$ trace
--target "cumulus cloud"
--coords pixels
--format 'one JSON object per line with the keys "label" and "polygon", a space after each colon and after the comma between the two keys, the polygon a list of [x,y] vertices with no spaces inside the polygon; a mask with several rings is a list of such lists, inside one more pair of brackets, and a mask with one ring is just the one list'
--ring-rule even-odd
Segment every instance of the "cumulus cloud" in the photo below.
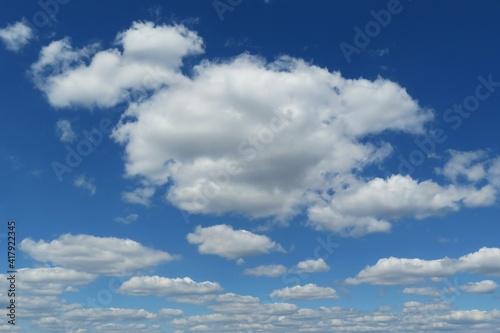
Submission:
{"label": "cumulus cloud", "polygon": [[465,292],[467,293],[482,294],[493,293],[497,290],[498,286],[497,283],[491,280],[482,280],[484,281],[476,282],[471,282],[461,286],[460,289]]}
{"label": "cumulus cloud", "polygon": [[270,295],[271,297],[289,300],[307,300],[330,299],[338,299],[339,297],[337,293],[334,289],[327,287],[320,287],[314,284],[307,284],[303,286],[298,285],[291,287],[287,287],[280,290],[274,290]]}
{"label": "cumulus cloud", "polygon": [[[39,268],[24,268],[18,269],[19,281],[19,288],[30,294],[45,295],[59,295],[66,291],[75,291],[74,287],[76,286],[85,285],[93,281],[98,275],[78,271],[71,269],[67,269],[60,267],[41,267]],[[9,275],[2,275],[2,280],[6,279]]]}
{"label": "cumulus cloud", "polygon": [[118,275],[126,275],[132,272],[158,265],[175,259],[175,257],[166,252],[145,247],[139,243],[129,239],[123,239],[111,237],[97,237],[89,235],[78,235],[64,234],[58,238],[49,242],[42,240],[36,242],[30,238],[24,239],[20,244],[20,249],[34,259],[41,262],[50,262],[68,269],[73,269],[91,274]]}
{"label": "cumulus cloud", "polygon": [[[433,112],[420,106],[399,84],[385,79],[351,79],[299,59],[283,56],[271,61],[246,53],[229,59],[203,60],[186,71],[181,71],[184,58],[204,53],[203,39],[183,25],[156,25],[150,22],[134,22],[131,27],[117,35],[114,48],[100,50],[98,44],[75,49],[67,38],[50,44],[42,50],[38,61],[31,67],[35,81],[54,107],[110,107],[126,101],[128,106],[111,137],[125,149],[125,175],[138,180],[146,187],[122,194],[125,201],[147,205],[155,190],[161,187],[167,188],[166,200],[186,212],[212,214],[236,213],[253,218],[269,217],[283,222],[305,211],[312,227],[354,237],[376,232],[388,232],[391,228],[390,219],[406,216],[420,218],[456,211],[461,208],[490,205],[495,202],[496,190],[489,184],[477,189],[475,184],[439,184],[431,180],[419,181],[408,176],[394,175],[385,179],[362,176],[364,171],[383,162],[394,148],[379,135],[391,131],[397,134],[426,134],[425,125],[434,118]],[[470,181],[482,177],[481,168],[473,165],[474,156],[464,157],[473,164],[460,170],[458,155],[453,155],[444,173],[453,181],[463,173]],[[496,171],[488,173],[488,179],[498,179]]]}
{"label": "cumulus cloud", "polygon": [[260,310],[260,301],[258,297],[237,295],[233,293],[225,293],[227,294],[220,295],[215,299],[216,304],[210,305],[209,308],[214,311],[218,313],[222,313],[245,314],[258,311]]}
{"label": "cumulus cloud", "polygon": [[366,183],[362,182],[353,183],[351,187],[332,196],[329,205],[316,206],[309,209],[309,213],[318,229],[338,232],[349,235],[355,236],[374,231],[389,231],[390,225],[386,220],[407,216],[415,217],[419,219],[435,215],[441,215],[451,211],[457,211],[464,205],[470,207],[493,205],[496,198],[496,192],[490,184],[479,189],[468,186],[458,186],[452,185],[442,186],[430,180],[419,182],[408,176],[394,175],[386,179],[375,178]]}
{"label": "cumulus cloud", "polygon": [[137,296],[145,296],[154,295],[158,296],[185,295],[199,295],[216,293],[222,291],[221,287],[218,283],[209,281],[197,282],[188,277],[182,278],[171,278],[156,276],[136,276],[138,277],[133,277],[129,280],[124,282],[118,289],[121,293]]}
{"label": "cumulus cloud", "polygon": [[16,52],[20,51],[23,47],[27,45],[34,37],[34,33],[32,29],[23,21],[19,21],[0,30],[0,39],[5,45],[7,49]]}
{"label": "cumulus cloud", "polygon": [[198,251],[202,254],[214,254],[229,259],[237,259],[243,257],[264,254],[274,251],[285,252],[281,245],[273,241],[267,236],[255,234],[245,230],[233,230],[232,226],[224,225],[217,225],[204,228],[199,226],[191,233],[186,236],[189,243],[198,245]]}
{"label": "cumulus cloud", "polygon": [[82,309],[78,309],[70,311],[65,314],[65,318],[76,321],[101,321],[124,320],[130,321],[151,320],[156,318],[156,314],[147,311],[143,309],[138,309],[106,308],[86,308]]}
{"label": "cumulus cloud", "polygon": [[354,277],[346,280],[348,284],[358,285],[364,283],[379,285],[399,285],[416,283],[427,278],[443,278],[461,272],[481,274],[485,275],[500,276],[500,249],[484,247],[477,251],[463,256],[456,259],[447,258],[432,260],[400,258],[393,257],[380,259],[375,265],[366,267]]}
{"label": "cumulus cloud", "polygon": [[256,276],[260,276],[275,277],[283,275],[286,271],[287,270],[285,266],[281,265],[261,265],[259,266],[245,269],[242,274]]}
{"label": "cumulus cloud", "polygon": [[68,120],[64,120],[62,119],[57,121],[56,126],[56,131],[62,143],[69,143],[73,142],[76,138],[76,134],[73,130],[71,122]]}
{"label": "cumulus cloud", "polygon": [[130,28],[118,34],[114,44],[120,47],[98,51],[99,45],[92,45],[79,49],[74,49],[68,38],[53,42],[42,49],[39,59],[32,67],[32,73],[39,89],[45,93],[51,105],[58,107],[80,106],[89,107],[110,107],[127,100],[133,96],[157,89],[163,85],[183,80],[182,76],[177,73],[182,64],[182,57],[191,54],[197,54],[203,51],[202,41],[196,34],[182,25],[170,26],[156,26],[150,22],[134,22]]}
{"label": "cumulus cloud", "polygon": [[319,272],[326,272],[330,270],[330,268],[328,264],[324,261],[325,260],[321,258],[319,259],[311,259],[299,262],[296,266],[298,272],[310,273]]}

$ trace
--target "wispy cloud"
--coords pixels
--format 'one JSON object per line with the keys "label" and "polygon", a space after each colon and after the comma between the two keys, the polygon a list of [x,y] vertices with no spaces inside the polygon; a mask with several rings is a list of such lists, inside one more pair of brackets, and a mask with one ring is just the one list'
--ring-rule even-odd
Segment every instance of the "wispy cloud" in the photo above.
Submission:
{"label": "wispy cloud", "polygon": [[88,178],[84,175],[80,175],[75,179],[74,184],[76,187],[84,189],[88,191],[89,191],[90,195],[95,195],[96,191],[96,187],[94,183],[94,180]]}
{"label": "wispy cloud", "polygon": [[116,222],[124,224],[131,224],[131,223],[136,221],[139,217],[139,215],[137,214],[129,214],[128,216],[124,217],[116,217],[115,220]]}
{"label": "wispy cloud", "polygon": [[76,134],[73,129],[72,126],[71,122],[68,120],[62,120],[62,119],[57,121],[56,126],[56,130],[57,134],[62,142],[67,143],[73,142],[76,138]]}

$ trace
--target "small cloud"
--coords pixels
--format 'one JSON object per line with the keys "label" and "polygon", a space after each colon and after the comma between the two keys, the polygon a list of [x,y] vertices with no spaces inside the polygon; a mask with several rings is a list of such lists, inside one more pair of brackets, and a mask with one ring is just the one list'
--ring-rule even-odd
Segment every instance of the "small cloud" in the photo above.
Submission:
{"label": "small cloud", "polygon": [[254,47],[251,42],[249,38],[244,37],[244,38],[239,39],[231,38],[227,40],[226,41],[224,45],[226,47],[243,48],[247,48]]}
{"label": "small cloud", "polygon": [[370,50],[369,53],[372,57],[373,56],[381,57],[386,55],[389,54],[389,48],[386,48],[384,49]]}
{"label": "small cloud", "polygon": [[244,259],[240,258],[236,261],[237,266],[238,265],[242,265],[246,263],[245,262]]}
{"label": "small cloud", "polygon": [[[281,245],[273,241],[268,237],[263,235],[255,234],[246,230],[235,230],[230,226],[222,224],[208,227],[203,227],[199,226],[191,233],[187,234],[187,239],[190,244],[197,244],[198,250],[201,254],[208,254],[217,255],[229,259],[238,259],[244,257],[265,254],[272,252],[285,252]],[[224,239],[224,242],[219,241]]]}
{"label": "small cloud", "polygon": [[276,277],[280,276],[286,273],[286,267],[282,265],[262,265],[253,268],[249,268],[244,271],[243,274],[246,275],[257,276]]}
{"label": "small cloud", "polygon": [[480,294],[484,294],[493,293],[497,290],[498,286],[494,281],[490,280],[482,280],[484,281],[476,282],[472,282],[461,286],[460,289],[466,293]]}
{"label": "small cloud", "polygon": [[297,271],[300,273],[309,273],[322,272],[326,272],[330,270],[330,268],[328,264],[321,258],[316,260],[313,259],[302,261],[297,264]]}
{"label": "small cloud", "polygon": [[452,238],[448,238],[442,237],[438,239],[438,242],[443,244],[448,243],[457,243],[458,241],[458,239],[456,237]]}
{"label": "small cloud", "polygon": [[67,143],[73,142],[76,138],[76,133],[73,131],[71,123],[69,120],[58,120],[56,124],[56,130],[57,134],[62,142]]}
{"label": "small cloud", "polygon": [[115,220],[116,222],[124,224],[129,224],[136,221],[139,217],[139,215],[137,214],[129,214],[128,216],[124,217],[116,217]]}
{"label": "small cloud", "polygon": [[320,287],[314,284],[309,284],[302,286],[298,285],[291,287],[287,287],[283,289],[279,290],[275,290],[269,295],[273,298],[277,298],[287,300],[309,300],[330,299],[334,300],[339,298],[338,294],[334,289],[327,287]]}
{"label": "small cloud", "polygon": [[155,189],[150,187],[145,187],[147,188],[138,188],[130,192],[122,192],[122,200],[129,203],[140,204],[146,206],[150,206],[151,197],[155,194]]}
{"label": "small cloud", "polygon": [[89,191],[90,193],[90,195],[95,195],[96,191],[96,187],[93,183],[93,179],[89,179],[84,176],[85,175],[80,175],[75,179],[74,184],[76,187],[84,189]]}
{"label": "small cloud", "polygon": [[19,21],[12,25],[7,26],[6,28],[0,29],[0,40],[5,44],[7,49],[16,52],[20,51],[25,45],[27,45],[34,36],[33,31],[25,22]]}
{"label": "small cloud", "polygon": [[31,171],[30,174],[35,177],[40,177],[42,173],[42,170],[38,169]]}

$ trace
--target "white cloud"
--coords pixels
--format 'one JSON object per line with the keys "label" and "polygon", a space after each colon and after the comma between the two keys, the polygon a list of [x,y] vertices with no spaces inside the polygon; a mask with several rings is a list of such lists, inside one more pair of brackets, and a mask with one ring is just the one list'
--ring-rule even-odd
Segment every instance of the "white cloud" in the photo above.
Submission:
{"label": "white cloud", "polygon": [[487,177],[490,182],[498,189],[500,189],[500,157],[497,157],[491,161],[491,165],[488,170],[488,174]]}
{"label": "white cloud", "polygon": [[317,272],[326,272],[330,270],[330,268],[326,262],[321,258],[316,260],[312,259],[302,261],[297,264],[297,268],[298,272],[312,273]]}
{"label": "white cloud", "polygon": [[226,293],[218,296],[216,300],[216,304],[208,306],[210,309],[218,313],[246,314],[256,312],[260,310],[260,302],[259,298],[251,296],[243,296],[232,293]]}
{"label": "white cloud", "polygon": [[[390,130],[422,133],[424,123],[432,118],[431,112],[423,109],[398,85],[386,80],[350,80],[297,59],[284,57],[269,63],[258,57],[243,55],[227,62],[203,62],[194,68],[194,76],[173,79],[160,70],[168,71],[179,64],[183,56],[201,52],[202,41],[192,32],[185,30],[179,53],[167,47],[158,52],[176,60],[167,68],[161,67],[155,78],[161,82],[171,84],[153,94],[152,98],[131,105],[123,121],[114,132],[114,138],[126,146],[126,173],[130,176],[140,176],[152,183],[160,185],[172,180],[168,195],[169,201],[182,209],[192,212],[215,213],[235,212],[255,217],[269,216],[288,217],[293,215],[305,205],[304,196],[309,190],[328,190],[331,175],[346,173],[379,161],[390,152],[390,145],[383,143],[377,146],[359,141],[363,136]],[[125,90],[143,88],[142,83],[132,80],[117,87],[117,82],[107,82],[107,90],[83,91],[77,87],[85,84],[87,78],[97,77],[97,88],[103,80],[95,71],[108,57],[113,71],[127,73],[138,63],[137,58],[127,64],[123,60],[134,54],[150,54],[159,43],[141,43],[136,37],[146,32],[152,36],[151,41],[179,38],[178,28],[135,23],[132,28],[122,33],[117,39],[125,51],[107,50],[95,54],[89,65],[74,64],[65,71],[44,78],[42,87],[48,93],[50,102],[57,107],[76,104],[108,106],[130,96]],[[225,179],[226,175],[219,174],[232,167],[239,176],[231,177],[230,184],[216,188],[219,193],[206,204],[198,197],[213,188],[212,178]],[[277,156],[281,156],[293,169],[274,162]],[[387,230],[387,225],[383,224],[369,230]],[[73,54],[80,52],[71,49],[66,42],[66,52]],[[297,149],[293,151],[281,148],[291,144]],[[196,127],[192,123],[193,116],[200,121]],[[34,69],[47,67],[36,63]],[[147,59],[156,65],[158,59]],[[221,127],[232,130],[217,131]]]}
{"label": "white cloud", "polygon": [[132,321],[151,320],[156,318],[156,314],[147,311],[143,309],[138,309],[106,308],[86,308],[82,309],[76,309],[68,312],[64,314],[65,319],[76,321],[89,322],[97,322],[117,320],[124,321]]}
{"label": "white cloud", "polygon": [[459,264],[458,266],[461,271],[464,271],[479,274],[496,276],[500,276],[500,248],[493,248],[483,247],[478,251],[465,255],[459,258]]}
{"label": "white cloud", "polygon": [[[96,275],[78,271],[71,269],[67,269],[60,267],[42,267],[38,268],[18,268],[19,286],[24,292],[31,294],[44,295],[59,295],[66,291],[73,291],[75,286],[85,285],[93,281],[97,277]],[[1,275],[2,281],[9,275]]]}
{"label": "white cloud", "polygon": [[[304,195],[310,190],[327,189],[331,182],[328,175],[341,174],[378,161],[390,152],[390,146],[384,143],[379,146],[361,143],[358,139],[369,133],[375,134],[390,129],[420,133],[424,122],[430,118],[429,112],[420,110],[402,88],[389,81],[346,80],[337,73],[331,73],[296,59],[282,58],[270,64],[257,57],[243,55],[227,63],[219,64],[205,62],[195,68],[195,77],[176,90],[163,89],[147,101],[132,105],[125,115],[138,119],[120,123],[113,135],[118,142],[126,145],[127,164],[126,171],[129,176],[140,176],[157,185],[165,184],[170,178],[174,180],[167,196],[168,200],[180,208],[191,212],[212,213],[236,212],[254,217],[273,216],[285,217],[295,214],[304,203]],[[193,116],[200,121],[196,127],[192,123]],[[287,163],[275,163],[278,157]],[[295,146],[294,150],[284,149],[290,145]],[[227,130],[218,131],[221,126]]]}
{"label": "white cloud", "polygon": [[[118,34],[114,43],[122,49],[115,48],[97,51],[98,45],[93,45],[77,50],[73,49],[68,38],[57,41],[42,49],[40,57],[37,63],[33,64],[32,69],[37,86],[46,94],[51,105],[58,107],[82,106],[89,107],[109,107],[130,99],[134,95],[141,95],[145,92],[157,89],[163,85],[184,80],[178,72],[182,64],[182,58],[187,55],[200,53],[203,49],[202,40],[193,32],[181,25],[171,26],[160,25],[156,26],[150,22],[134,22],[130,28]],[[91,59],[86,63],[86,58]]]}
{"label": "white cloud", "polygon": [[64,234],[57,239],[47,242],[43,240],[36,242],[29,238],[23,240],[20,244],[20,249],[27,254],[36,260],[42,262],[51,262],[62,267],[76,270],[92,274],[119,275],[124,275],[169,261],[174,260],[173,256],[166,252],[145,247],[139,243],[129,239],[123,239],[111,237],[97,237],[89,235],[78,235]]}
{"label": "white cloud", "polygon": [[123,192],[122,195],[122,200],[129,203],[138,204],[146,206],[150,206],[152,197],[155,193],[155,189],[151,187],[147,187],[143,188],[139,188],[132,190],[134,191],[127,192]]}
{"label": "white cloud", "polygon": [[6,48],[12,51],[17,52],[19,51],[33,39],[34,35],[33,31],[24,21],[20,21],[6,27],[7,28],[0,29],[0,39],[6,46]]}
{"label": "white cloud", "polygon": [[458,238],[455,237],[453,238],[440,237],[438,240],[439,243],[444,243],[442,244],[449,243],[456,243],[458,242]]}
{"label": "white cloud", "polygon": [[139,215],[137,214],[129,214],[128,216],[124,217],[116,217],[115,220],[116,222],[124,224],[129,224],[136,221],[139,217]]}
{"label": "white cloud", "polygon": [[425,303],[413,301],[409,301],[411,302],[405,302],[403,305],[403,312],[411,313],[413,314],[416,312],[422,312],[426,314],[429,312],[437,313],[436,312],[450,309],[450,303],[446,302],[438,303]]}
{"label": "white cloud", "polygon": [[402,293],[405,294],[416,295],[432,297],[437,297],[442,296],[443,292],[435,288],[429,287],[407,287],[402,290]]}
{"label": "white cloud", "polygon": [[252,256],[268,253],[274,251],[284,252],[284,249],[280,245],[273,241],[267,236],[255,234],[245,230],[233,230],[232,226],[224,225],[216,225],[204,228],[200,226],[196,227],[195,232],[187,234],[187,239],[189,243],[198,245],[198,251],[202,254],[214,254],[229,259],[237,259],[241,257]]}
{"label": "white cloud", "polygon": [[162,317],[176,317],[181,316],[185,313],[182,310],[178,309],[167,308],[163,308],[158,311],[158,315]]}
{"label": "white cloud", "polygon": [[118,288],[119,292],[136,296],[147,296],[151,295],[162,296],[191,295],[200,295],[216,293],[222,291],[221,287],[218,283],[208,281],[200,282],[196,282],[187,277],[183,278],[171,278],[156,276],[139,276],[137,277],[132,277],[130,280],[126,281]]}
{"label": "white cloud", "polygon": [[453,150],[449,150],[448,152],[451,156],[443,168],[436,171],[441,174],[449,178],[453,181],[456,182],[459,177],[463,177],[469,181],[476,182],[486,177],[486,173],[484,163],[480,163],[479,161],[483,161],[487,155],[485,151],[473,151],[465,152]]}
{"label": "white cloud", "polygon": [[180,303],[184,303],[198,305],[205,304],[210,302],[216,299],[217,296],[214,294],[207,294],[203,295],[189,295],[177,296],[169,297],[168,300],[171,301]]}
{"label": "white cloud", "polygon": [[73,142],[76,138],[76,133],[73,131],[71,123],[69,120],[64,120],[62,119],[57,121],[56,126],[56,131],[59,137],[62,142],[67,143]]}
{"label": "white cloud", "polygon": [[319,287],[314,284],[307,284],[303,286],[298,285],[291,287],[287,287],[280,290],[274,290],[270,295],[271,297],[289,300],[307,300],[330,299],[338,299],[339,297],[337,293],[334,289],[327,287]]}
{"label": "white cloud", "polygon": [[421,281],[426,278],[441,278],[453,275],[459,272],[473,273],[487,275],[500,276],[500,249],[483,247],[478,251],[463,256],[457,259],[447,258],[432,260],[400,258],[393,257],[380,259],[374,266],[368,266],[356,275],[356,277],[347,279],[346,283],[357,285],[362,283],[366,283],[380,285],[390,285],[411,284]]}
{"label": "white cloud", "polygon": [[[459,210],[462,206],[471,207],[490,205],[495,202],[496,191],[490,184],[478,189],[473,185],[441,185],[431,180],[419,181],[408,176],[394,175],[386,179],[362,177],[364,169],[381,163],[393,150],[379,135],[388,131],[413,134],[425,134],[425,124],[433,119],[433,112],[420,106],[400,85],[382,78],[372,80],[343,78],[339,72],[332,72],[299,59],[283,56],[271,62],[256,56],[243,54],[227,60],[201,61],[184,74],[180,70],[184,57],[203,53],[203,40],[194,32],[181,25],[171,26],[134,22],[132,27],[118,34],[115,41],[117,48],[98,51],[95,44],[75,50],[67,39],[52,43],[41,51],[39,61],[32,66],[36,83],[54,107],[85,106],[111,107],[121,102],[128,102],[129,107],[112,133],[114,140],[125,147],[125,175],[136,179],[148,188],[122,193],[125,201],[147,205],[156,188],[167,185],[166,199],[173,205],[187,212],[214,214],[235,213],[255,218],[271,217],[283,222],[303,211],[307,212],[310,225],[317,229],[357,237],[370,233],[391,231],[390,219],[406,216],[420,218]],[[452,178],[464,172],[470,180],[481,177],[480,168],[459,170],[450,167],[458,163],[454,155],[446,172]]]}
{"label": "white cloud", "polygon": [[494,204],[496,192],[490,184],[478,189],[473,187],[449,185],[445,187],[430,180],[419,182],[409,176],[393,175],[387,179],[375,178],[366,183],[358,181],[351,182],[350,187],[335,194],[329,200],[329,204],[325,203],[309,208],[309,215],[313,224],[317,229],[335,232],[350,236],[358,236],[377,231],[388,231],[391,225],[384,219],[392,219],[407,216],[415,217],[419,219],[435,215],[441,215],[451,211],[457,211],[464,205],[469,207],[484,206]]}
{"label": "white cloud", "polygon": [[90,195],[95,195],[96,191],[96,187],[93,180],[88,178],[84,175],[81,175],[76,178],[75,179],[74,184],[76,187],[84,189],[89,191]]}
{"label": "white cloud", "polygon": [[482,280],[484,281],[477,282],[473,282],[465,284],[460,287],[461,290],[467,293],[482,294],[489,293],[493,293],[497,290],[498,286],[497,283],[491,280]]}
{"label": "white cloud", "polygon": [[[459,310],[453,311],[446,315],[441,316],[440,320],[441,319],[454,324],[465,325],[485,323],[490,323],[497,324],[496,326],[497,328],[500,316],[500,310],[484,311],[474,309],[472,310]],[[490,330],[492,328],[488,327]]]}
{"label": "white cloud", "polygon": [[281,265],[261,265],[253,268],[249,268],[244,270],[243,274],[248,275],[256,276],[260,276],[275,277],[283,275],[286,271],[287,270],[285,266]]}

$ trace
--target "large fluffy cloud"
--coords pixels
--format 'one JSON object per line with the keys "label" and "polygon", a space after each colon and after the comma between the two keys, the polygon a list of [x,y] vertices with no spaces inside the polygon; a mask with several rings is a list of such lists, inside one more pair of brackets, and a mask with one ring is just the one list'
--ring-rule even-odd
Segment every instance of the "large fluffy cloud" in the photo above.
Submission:
{"label": "large fluffy cloud", "polygon": [[[421,107],[399,84],[385,79],[351,79],[299,59],[284,56],[272,61],[245,53],[226,60],[204,60],[190,68],[183,68],[183,58],[203,53],[203,41],[196,33],[181,25],[170,26],[135,22],[131,28],[118,34],[115,41],[116,48],[100,50],[98,44],[75,49],[66,38],[44,48],[32,69],[38,87],[45,92],[50,103],[55,107],[86,106],[110,107],[126,100],[128,108],[111,135],[115,141],[125,147],[125,175],[141,181],[142,189],[123,194],[126,201],[147,205],[156,188],[167,186],[166,200],[179,208],[194,213],[238,213],[254,218],[271,217],[284,221],[306,210],[312,227],[351,236],[361,236],[368,233],[390,231],[390,219],[402,216],[423,217],[457,210],[464,205],[471,207],[493,204],[497,191],[490,185],[441,185],[433,181],[419,181],[408,176],[394,175],[385,179],[364,176],[363,170],[382,162],[391,152],[393,147],[379,135],[388,131],[419,135],[426,135],[425,124],[434,118],[432,111]],[[463,172],[470,179],[482,178],[481,168],[468,169],[452,168],[459,162],[456,158],[444,172],[452,181]],[[499,179],[493,171],[487,179]]]}
{"label": "large fluffy cloud", "polygon": [[69,269],[73,269],[92,274],[119,275],[123,275],[173,260],[175,257],[166,252],[145,247],[136,241],[111,237],[97,237],[89,235],[78,235],[64,234],[57,239],[47,242],[43,240],[35,241],[30,238],[24,239],[20,244],[20,249],[34,259],[41,262],[49,262]]}
{"label": "large fluffy cloud", "polygon": [[451,258],[447,258],[432,260],[427,260],[415,258],[399,258],[393,257],[380,259],[375,265],[366,267],[354,277],[346,280],[347,283],[356,285],[364,283],[380,285],[388,285],[411,284],[424,280],[426,278],[441,278],[453,275],[460,272],[472,273],[495,276],[500,276],[500,248],[490,248],[484,247],[477,251],[463,256],[456,259]]}

